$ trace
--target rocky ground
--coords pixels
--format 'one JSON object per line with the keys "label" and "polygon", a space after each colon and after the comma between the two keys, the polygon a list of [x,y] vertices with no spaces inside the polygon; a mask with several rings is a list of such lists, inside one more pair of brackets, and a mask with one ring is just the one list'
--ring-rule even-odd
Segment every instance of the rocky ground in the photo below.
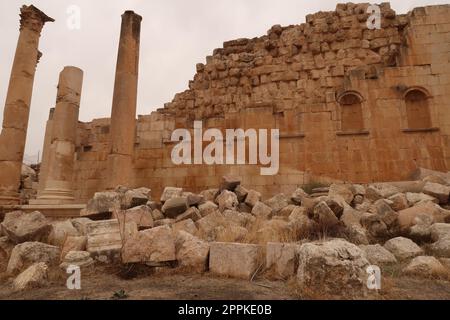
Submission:
{"label": "rocky ground", "polygon": [[[168,187],[156,202],[148,188],[130,189],[120,186],[114,191],[97,193],[82,213],[83,217],[65,221],[50,221],[38,212],[27,214],[19,211],[6,214],[1,226],[0,245],[0,299],[108,299],[112,298],[145,299],[421,299],[450,299],[450,213],[448,209],[450,192],[450,174],[421,170],[413,182],[363,185],[337,184],[312,190],[307,185],[290,195],[279,194],[270,199],[263,199],[257,191],[246,189],[236,177],[224,177],[221,187],[194,194]],[[82,290],[69,291],[65,285],[68,275],[65,269],[78,265],[82,275]],[[369,266],[379,267],[381,271],[381,290],[368,290]]]}

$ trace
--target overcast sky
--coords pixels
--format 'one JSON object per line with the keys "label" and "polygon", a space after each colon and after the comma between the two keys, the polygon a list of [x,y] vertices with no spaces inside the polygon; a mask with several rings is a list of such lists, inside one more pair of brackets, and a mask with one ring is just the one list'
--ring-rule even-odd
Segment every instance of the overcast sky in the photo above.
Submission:
{"label": "overcast sky", "polygon": [[[125,10],[132,10],[143,16],[141,35],[141,51],[138,102],[138,114],[148,114],[172,100],[175,93],[187,90],[188,82],[194,77],[196,64],[201,62],[225,41],[245,37],[263,36],[273,24],[289,25],[303,23],[307,14],[323,10],[334,10],[337,0],[313,1],[305,0],[121,0],[35,0],[31,3],[57,21],[44,26],[39,49],[44,54],[37,68],[32,101],[26,151],[27,158],[36,159],[38,152],[42,150],[44,132],[49,109],[54,106],[59,72],[67,65],[76,66],[84,70],[84,82],[80,113],[81,122],[110,116],[121,16]],[[0,121],[2,121],[5,98],[19,30],[19,8],[26,3],[22,0],[0,0],[0,29],[1,33],[0,54]],[[390,3],[397,13],[405,13],[413,7],[450,2],[449,0],[395,0]],[[67,27],[68,9],[73,4],[81,9],[81,30],[71,30]]]}

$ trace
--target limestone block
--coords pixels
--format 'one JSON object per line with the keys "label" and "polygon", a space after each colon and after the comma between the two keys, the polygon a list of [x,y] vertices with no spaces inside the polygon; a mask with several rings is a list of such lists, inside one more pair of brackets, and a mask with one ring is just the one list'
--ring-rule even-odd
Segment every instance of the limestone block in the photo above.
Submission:
{"label": "limestone block", "polygon": [[259,201],[253,206],[252,213],[255,217],[262,219],[269,219],[272,217],[273,209],[267,205],[262,202]]}
{"label": "limestone block", "polygon": [[66,221],[57,222],[53,222],[52,225],[52,230],[48,238],[48,242],[49,244],[61,247],[64,243],[67,237],[72,236],[78,236],[79,234],[78,230],[75,228],[70,220],[66,220]]}
{"label": "limestone block", "polygon": [[436,276],[442,276],[448,273],[445,267],[441,263],[438,259],[433,257],[421,256],[413,259],[411,262],[403,271],[405,274],[414,275],[425,277]]}
{"label": "limestone block", "polygon": [[207,270],[208,266],[208,261],[210,248],[210,244],[197,238],[191,234],[183,231],[176,232],[176,238],[175,242],[176,246],[176,258],[180,266],[184,267],[191,268],[198,272],[203,272]]}
{"label": "limestone block", "polygon": [[45,241],[52,229],[51,225],[44,215],[38,212],[28,213],[28,214],[21,211],[6,213],[4,221],[1,224],[2,232],[13,242],[17,244],[32,241]]}
{"label": "limestone block", "polygon": [[279,194],[266,201],[263,203],[271,208],[273,213],[275,214],[277,213],[289,205],[288,198],[283,194]]}
{"label": "limestone block", "polygon": [[397,262],[397,260],[393,254],[389,251],[380,245],[378,244],[376,245],[364,245],[359,247],[365,252],[366,256],[366,257],[371,264],[380,266],[386,264],[393,264]]}
{"label": "limestone block", "polygon": [[61,254],[61,258],[64,259],[68,252],[73,251],[85,251],[87,246],[87,236],[68,236],[65,240],[64,244],[62,245]]}
{"label": "limestone block", "polygon": [[172,229],[175,235],[179,231],[183,231],[193,235],[197,234],[198,230],[193,220],[189,219],[185,220],[183,220],[172,225]]}
{"label": "limestone block", "polygon": [[427,182],[423,190],[423,194],[424,193],[437,199],[438,199],[440,204],[446,204],[449,202],[450,192],[450,187],[443,185],[435,183]]}
{"label": "limestone block", "polygon": [[254,190],[250,190],[246,198],[245,203],[246,204],[251,207],[253,208],[260,200],[261,202],[262,197],[261,193],[258,192]]}
{"label": "limestone block", "polygon": [[330,228],[335,226],[339,224],[339,220],[334,213],[328,206],[325,201],[321,201],[314,209],[314,220],[320,225],[325,228]]}
{"label": "limestone block", "polygon": [[211,272],[218,275],[250,280],[259,267],[260,267],[263,260],[262,248],[258,245],[230,243],[222,243],[216,242],[211,244],[209,266]]}
{"label": "limestone block", "polygon": [[210,201],[207,201],[207,202],[199,206],[199,210],[202,217],[205,217],[217,211],[219,207],[214,203]]}
{"label": "limestone block", "polygon": [[69,251],[65,256],[62,263],[60,264],[60,268],[66,271],[68,267],[73,266],[77,266],[81,268],[85,268],[91,266],[95,263],[94,259],[91,256],[89,252],[83,251]]}
{"label": "limestone block", "polygon": [[186,198],[178,197],[173,197],[165,202],[162,208],[162,211],[166,217],[173,219],[175,219],[180,215],[187,211],[188,207]]}
{"label": "limestone block", "polygon": [[47,283],[48,275],[48,266],[44,263],[37,263],[32,265],[20,274],[16,278],[13,283],[13,287],[15,291],[21,291],[29,289],[38,288],[43,286]]}
{"label": "limestone block", "polygon": [[268,243],[266,251],[266,269],[273,271],[276,277],[283,279],[287,279],[295,274],[298,268],[298,252],[300,245],[296,244],[274,243]]}
{"label": "limestone block", "polygon": [[52,246],[38,242],[26,242],[15,246],[11,253],[10,259],[8,263],[7,269],[7,273],[14,274],[19,272],[27,268],[34,263],[38,263],[42,262],[48,265],[53,265],[59,263],[60,251],[59,247]]}
{"label": "limestone block", "polygon": [[403,237],[400,237],[389,240],[384,246],[384,248],[391,252],[398,260],[405,260],[416,257],[423,254],[423,250],[416,244],[411,240]]}
{"label": "limestone block", "polygon": [[222,212],[226,210],[235,210],[239,204],[238,198],[236,194],[230,191],[226,190],[225,190],[221,192],[221,194],[216,198],[216,202],[217,202],[219,206],[219,210]]}
{"label": "limestone block", "polygon": [[167,186],[164,190],[160,200],[163,203],[173,198],[177,198],[182,196],[183,190],[182,188],[168,187]]}

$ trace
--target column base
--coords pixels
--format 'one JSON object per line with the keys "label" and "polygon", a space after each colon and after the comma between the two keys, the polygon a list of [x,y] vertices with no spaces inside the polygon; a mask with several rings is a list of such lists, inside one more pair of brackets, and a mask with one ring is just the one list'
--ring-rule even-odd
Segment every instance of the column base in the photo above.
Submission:
{"label": "column base", "polygon": [[50,189],[46,189],[40,193],[37,199],[31,200],[29,201],[30,205],[56,205],[73,204],[75,200],[72,190],[62,190]]}
{"label": "column base", "polygon": [[0,194],[0,206],[19,205],[20,203],[20,198],[18,193],[7,193],[5,194]]}

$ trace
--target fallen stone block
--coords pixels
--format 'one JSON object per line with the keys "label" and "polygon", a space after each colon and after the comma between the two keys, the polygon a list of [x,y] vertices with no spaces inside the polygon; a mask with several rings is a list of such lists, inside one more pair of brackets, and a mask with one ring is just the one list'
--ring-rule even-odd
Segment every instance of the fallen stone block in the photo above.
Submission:
{"label": "fallen stone block", "polygon": [[431,239],[435,242],[446,239],[450,239],[450,224],[444,223],[435,223],[437,224],[433,224],[430,228]]}
{"label": "fallen stone block", "polygon": [[220,190],[224,190],[233,191],[241,184],[241,180],[239,177],[231,176],[224,176],[222,179],[221,187]]}
{"label": "fallen stone block", "polygon": [[208,189],[210,190],[205,190],[200,193],[201,196],[203,196],[205,202],[209,202],[208,201],[215,203],[214,202],[216,198],[220,192],[220,190],[218,189]]}
{"label": "fallen stone block", "polygon": [[313,219],[322,227],[326,229],[328,229],[333,227],[339,224],[339,220],[334,213],[328,206],[324,201],[323,201],[316,205],[314,209],[314,214]]}
{"label": "fallen stone block", "polygon": [[61,252],[61,259],[64,259],[68,252],[73,251],[85,251],[87,247],[87,236],[70,236],[68,237],[67,237],[62,247]]}
{"label": "fallen stone block", "polygon": [[185,220],[189,220],[189,219],[195,222],[201,219],[202,217],[202,216],[199,210],[195,207],[191,207],[184,213],[176,218],[176,222],[179,222]]}
{"label": "fallen stone block", "polygon": [[174,261],[176,260],[175,240],[172,230],[169,226],[163,226],[139,232],[128,238],[125,243],[122,250],[122,263],[158,263]]}
{"label": "fallen stone block", "polygon": [[409,207],[412,207],[419,203],[432,202],[438,204],[439,204],[439,200],[431,196],[427,195],[423,193],[411,193],[409,192],[405,194],[408,202]]}
{"label": "fallen stone block", "polygon": [[350,205],[353,201],[354,197],[354,191],[352,185],[338,184],[332,184],[329,189],[328,195],[331,197],[338,196],[344,199],[345,202]]}
{"label": "fallen stone block", "polygon": [[277,278],[286,279],[291,278],[289,277],[294,276],[298,268],[298,253],[300,245],[296,244],[276,243],[268,243],[266,251],[266,269],[272,271]]}
{"label": "fallen stone block", "polygon": [[249,191],[244,187],[240,185],[234,190],[234,191],[240,203],[244,203],[248,194]]}
{"label": "fallen stone block", "polygon": [[423,193],[438,199],[440,204],[447,204],[449,203],[450,191],[450,187],[435,183],[432,183],[428,182],[427,184],[426,182],[424,189],[423,188]]}
{"label": "fallen stone block", "polygon": [[365,254],[360,248],[342,239],[330,240],[332,241],[309,243],[302,245],[299,250],[299,267],[297,273],[297,281],[301,288],[317,292],[335,295],[341,295],[345,294],[346,297],[354,297],[365,293],[367,289],[367,279],[368,275],[366,269],[369,265],[369,261],[366,259]]}
{"label": "fallen stone block", "polygon": [[27,268],[33,264],[42,262],[48,265],[56,265],[59,261],[61,251],[58,247],[49,245],[43,243],[37,242],[27,242],[15,246],[11,253],[7,268],[7,273],[11,274],[15,274]]}
{"label": "fallen stone block", "polygon": [[60,268],[64,270],[66,270],[71,266],[76,266],[81,268],[85,268],[94,265],[95,261],[94,260],[91,256],[89,252],[83,251],[71,251],[67,253],[67,254],[64,258],[62,263],[60,264]]}
{"label": "fallen stone block", "polygon": [[221,227],[225,227],[226,223],[225,217],[219,212],[214,212],[201,219],[196,222],[196,225],[199,231],[198,234],[201,238],[210,241],[214,241],[217,235],[216,232],[216,228]]}
{"label": "fallen stone block", "polygon": [[140,191],[137,189],[133,190],[130,190],[125,193],[121,203],[121,208],[126,210],[129,209],[140,206],[146,205],[149,200],[149,196],[144,193],[148,190],[144,190],[144,192]]}
{"label": "fallen stone block", "polygon": [[162,208],[162,211],[167,218],[175,219],[180,215],[187,211],[188,209],[186,198],[178,197],[173,197],[165,202]]}
{"label": "fallen stone block", "polygon": [[142,206],[138,206],[131,209],[125,210],[114,211],[113,216],[114,218],[119,220],[120,224],[134,222],[137,226],[139,230],[151,229],[154,225],[154,223],[151,209],[148,206],[144,205]]}
{"label": "fallen stone block", "polygon": [[21,211],[14,211],[6,214],[5,218],[1,225],[2,232],[13,242],[16,244],[33,241],[46,241],[52,229],[52,227],[48,220],[39,212],[28,213],[28,214]]}
{"label": "fallen stone block", "polygon": [[81,217],[87,217],[91,216],[93,217],[98,216],[109,215],[116,210],[121,210],[121,204],[123,195],[117,192],[111,191],[106,192],[101,192],[95,193],[94,197],[88,203],[85,209],[81,211]]}
{"label": "fallen stone block", "polygon": [[193,235],[197,234],[198,230],[193,220],[189,219],[187,220],[183,220],[172,225],[172,229],[175,235],[179,231],[183,231]]}
{"label": "fallen stone block", "polygon": [[163,203],[173,198],[178,198],[182,196],[183,190],[182,188],[168,187],[166,187],[163,192],[162,197],[161,195],[160,201]]}
{"label": "fallen stone block", "polygon": [[374,265],[379,265],[392,264],[397,263],[397,259],[396,258],[392,253],[380,245],[379,244],[375,245],[364,245],[359,247],[364,251],[367,258],[370,263]]}
{"label": "fallen stone block", "polygon": [[207,270],[208,266],[208,262],[210,247],[209,243],[203,241],[189,233],[182,231],[176,232],[176,238],[175,242],[176,246],[176,258],[180,266],[184,267],[191,268],[198,272],[203,272]]}
{"label": "fallen stone block", "polygon": [[410,207],[407,197],[404,193],[399,193],[389,197],[390,202],[391,201],[392,201],[391,208],[395,211],[401,211],[406,209]]}
{"label": "fallen stone block", "polygon": [[290,200],[283,194],[279,194],[266,201],[264,201],[264,204],[268,206],[272,209],[273,214],[275,214],[282,210],[284,208],[288,206],[289,204],[288,200]]}
{"label": "fallen stone block", "polygon": [[432,244],[429,249],[432,254],[437,257],[446,258],[450,258],[450,238],[444,238]]}
{"label": "fallen stone block", "polygon": [[48,274],[48,266],[44,263],[37,263],[32,265],[20,274],[16,278],[13,282],[13,289],[16,291],[20,291],[37,288],[41,287],[47,284]]}
{"label": "fallen stone block", "polygon": [[256,218],[263,219],[269,219],[271,218],[273,213],[273,209],[267,205],[262,202],[257,202],[254,206],[252,210],[252,216],[253,214]]}
{"label": "fallen stone block", "polygon": [[256,219],[254,216],[248,213],[241,212],[232,210],[227,210],[223,212],[226,221],[233,225],[235,225],[240,226],[245,228],[252,224]]}
{"label": "fallen stone block", "polygon": [[435,204],[431,202],[424,202],[426,203],[419,204],[413,207],[400,211],[398,217],[399,226],[401,230],[406,231],[417,223],[418,219],[423,219],[423,217],[427,217],[431,218],[434,223],[441,223],[445,222],[448,217],[450,212],[441,208],[440,206]]}
{"label": "fallen stone block", "polygon": [[414,258],[411,262],[403,271],[405,274],[425,277],[440,276],[447,275],[448,273],[446,269],[439,260],[434,257],[421,256]]}
{"label": "fallen stone block", "polygon": [[205,217],[217,211],[219,207],[214,203],[210,201],[207,201],[207,202],[199,206],[199,210],[202,217]]}
{"label": "fallen stone block", "polygon": [[373,184],[367,187],[366,190],[366,198],[372,201],[376,201],[382,199],[386,199],[396,194],[401,193],[400,189],[394,186],[389,184],[384,183],[382,184]]}
{"label": "fallen stone block", "polygon": [[76,218],[71,220],[73,226],[76,228],[80,235],[87,235],[87,224],[88,224],[94,221],[88,218]]}
{"label": "fallen stone block", "polygon": [[415,243],[411,240],[406,238],[401,237],[397,237],[388,241],[384,246],[384,248],[391,252],[397,259],[401,261],[413,258],[419,256],[423,254],[423,250]]}
{"label": "fallen stone block", "polygon": [[211,272],[218,275],[250,280],[255,273],[261,266],[264,260],[263,257],[262,249],[259,245],[230,243],[222,243],[216,242],[211,244],[209,266]]}
{"label": "fallen stone block", "polygon": [[245,202],[249,207],[253,208],[257,203],[261,201],[262,197],[261,193],[258,192],[254,190],[249,190]]}
{"label": "fallen stone block", "polygon": [[68,236],[78,236],[79,234],[78,230],[75,228],[70,220],[66,220],[68,221],[54,222],[52,224],[52,230],[49,235],[48,240],[49,244],[61,247]]}
{"label": "fallen stone block", "polygon": [[226,210],[236,210],[239,204],[238,198],[235,193],[232,192],[227,190],[225,190],[221,192],[221,194],[216,198],[216,202],[217,202],[219,206],[219,210],[222,212]]}

